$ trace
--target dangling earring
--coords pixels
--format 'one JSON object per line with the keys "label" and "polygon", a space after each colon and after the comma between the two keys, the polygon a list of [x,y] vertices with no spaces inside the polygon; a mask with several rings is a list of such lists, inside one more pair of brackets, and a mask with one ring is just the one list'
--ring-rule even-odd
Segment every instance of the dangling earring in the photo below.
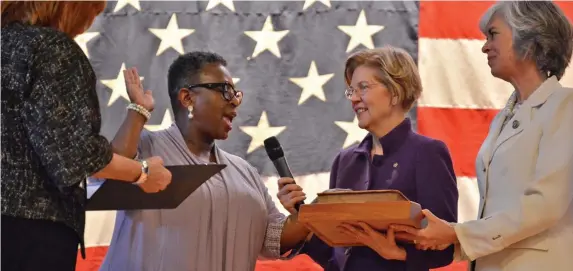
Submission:
{"label": "dangling earring", "polygon": [[188,107],[189,115],[188,113],[188,118],[191,119],[193,118],[193,112],[192,114],[193,108],[192,104],[191,106],[190,104]]}

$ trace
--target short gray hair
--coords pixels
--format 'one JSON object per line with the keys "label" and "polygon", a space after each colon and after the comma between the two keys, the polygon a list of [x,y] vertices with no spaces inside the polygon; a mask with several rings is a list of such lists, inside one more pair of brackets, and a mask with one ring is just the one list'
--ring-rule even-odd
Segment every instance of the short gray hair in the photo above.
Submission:
{"label": "short gray hair", "polygon": [[513,1],[509,2],[503,1],[495,4],[487,10],[480,20],[479,25],[481,32],[487,35],[487,25],[495,15],[500,15],[512,30],[513,42],[514,49],[518,56],[524,59],[533,59],[539,70],[549,76],[555,76],[560,80],[569,64],[571,59],[573,48],[573,30],[571,24],[561,9],[551,1]]}

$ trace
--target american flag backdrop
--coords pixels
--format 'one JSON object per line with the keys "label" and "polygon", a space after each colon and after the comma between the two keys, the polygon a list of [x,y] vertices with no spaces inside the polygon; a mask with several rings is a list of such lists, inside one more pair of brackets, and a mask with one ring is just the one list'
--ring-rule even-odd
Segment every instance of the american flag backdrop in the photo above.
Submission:
{"label": "american flag backdrop", "polygon": [[[478,149],[487,132],[491,119],[505,103],[512,89],[510,85],[491,76],[485,55],[480,52],[485,39],[478,29],[478,18],[493,2],[414,2],[305,0],[297,1],[244,1],[222,0],[196,1],[155,1],[121,0],[108,2],[107,8],[88,31],[75,39],[91,60],[98,77],[98,89],[103,122],[102,133],[111,140],[125,116],[128,99],[123,80],[122,69],[133,66],[137,67],[146,89],[153,90],[156,106],[146,129],[160,130],[171,124],[173,118],[167,93],[167,70],[172,61],[181,54],[195,50],[210,50],[218,53],[227,59],[237,87],[246,93],[228,140],[218,143],[223,149],[245,158],[260,171],[275,201],[277,173],[261,145],[268,136],[278,136],[297,181],[310,197],[328,188],[329,168],[334,157],[340,150],[363,139],[367,132],[357,127],[357,120],[344,94],[343,66],[348,54],[361,49],[392,45],[407,49],[418,63],[424,87],[423,96],[410,114],[415,129],[421,133],[445,141],[452,154],[460,191],[459,221],[475,218],[477,211],[478,195],[474,169],[474,160]],[[86,227],[87,260],[78,259],[78,271],[97,270],[111,239],[115,212],[88,212]],[[306,256],[299,256],[291,261],[260,261],[256,270],[322,270]],[[558,2],[569,16],[573,17],[573,2]],[[561,81],[564,85],[573,86],[573,74],[569,71]],[[463,270],[466,263],[456,263],[442,270]]]}

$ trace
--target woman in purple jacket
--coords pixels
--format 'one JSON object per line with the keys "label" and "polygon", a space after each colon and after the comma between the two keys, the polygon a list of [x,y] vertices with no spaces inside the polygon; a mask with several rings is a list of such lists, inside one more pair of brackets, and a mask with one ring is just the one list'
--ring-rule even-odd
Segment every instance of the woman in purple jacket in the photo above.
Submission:
{"label": "woman in purple jacket", "polygon": [[[422,92],[421,80],[415,63],[409,54],[402,49],[390,47],[385,47],[357,52],[348,58],[345,69],[345,77],[348,87],[345,94],[350,101],[358,119],[360,128],[365,129],[369,132],[362,142],[341,151],[336,157],[332,166],[330,181],[330,188],[361,190],[395,189],[400,191],[411,200],[419,203],[422,208],[431,210],[435,215],[447,221],[453,222],[457,221],[458,189],[450,155],[447,148],[443,142],[417,134],[412,130],[410,120],[405,116]],[[357,225],[342,225],[340,230],[354,237],[365,246],[348,248],[331,248],[316,236],[309,237],[296,252],[307,254],[327,271],[382,270],[410,270],[419,271],[442,267],[451,263],[453,259],[453,247],[440,251],[430,251],[418,250],[414,244],[397,242],[392,231],[385,234],[377,232],[364,223]],[[301,188],[288,178],[280,178],[279,183],[279,192],[277,196],[289,212],[296,213],[290,199],[305,195]]]}

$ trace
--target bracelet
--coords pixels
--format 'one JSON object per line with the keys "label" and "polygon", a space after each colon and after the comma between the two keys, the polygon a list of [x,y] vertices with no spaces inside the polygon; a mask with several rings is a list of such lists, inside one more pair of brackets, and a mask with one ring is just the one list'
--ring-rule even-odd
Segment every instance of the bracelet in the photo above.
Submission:
{"label": "bracelet", "polygon": [[127,107],[128,110],[133,110],[140,114],[146,118],[146,122],[151,117],[151,113],[146,109],[142,106],[134,103],[130,103]]}
{"label": "bracelet", "polygon": [[141,161],[142,166],[141,169],[142,171],[137,181],[132,184],[139,185],[145,183],[147,179],[149,171],[148,165],[146,160],[142,160],[144,161]]}

